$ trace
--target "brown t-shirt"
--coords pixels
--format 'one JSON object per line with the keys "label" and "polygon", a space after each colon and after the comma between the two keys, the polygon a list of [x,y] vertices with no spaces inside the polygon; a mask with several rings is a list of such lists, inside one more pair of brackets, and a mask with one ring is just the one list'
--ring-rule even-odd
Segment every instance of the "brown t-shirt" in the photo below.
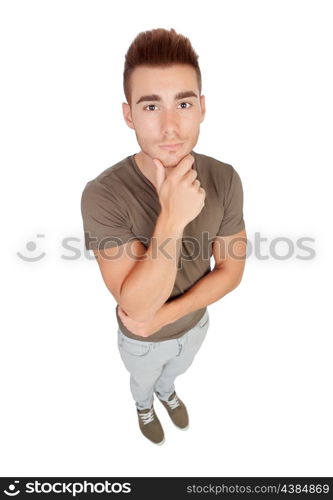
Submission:
{"label": "brown t-shirt", "polygon": [[[141,171],[136,163],[133,154],[103,171],[86,184],[82,194],[81,205],[86,249],[107,248],[122,245],[132,239],[138,239],[147,249],[161,208],[156,188]],[[243,191],[240,177],[234,167],[209,156],[190,151],[195,160],[192,166],[197,172],[197,178],[206,192],[205,205],[197,217],[184,227],[175,283],[168,301],[182,295],[211,270],[210,263],[213,239],[217,236],[228,236],[239,232],[245,228],[243,216]],[[121,321],[116,308],[116,316],[120,330],[130,338],[146,341],[158,341],[178,338],[194,327],[206,311],[205,307],[188,314],[162,328],[150,336],[145,338],[130,332]]]}

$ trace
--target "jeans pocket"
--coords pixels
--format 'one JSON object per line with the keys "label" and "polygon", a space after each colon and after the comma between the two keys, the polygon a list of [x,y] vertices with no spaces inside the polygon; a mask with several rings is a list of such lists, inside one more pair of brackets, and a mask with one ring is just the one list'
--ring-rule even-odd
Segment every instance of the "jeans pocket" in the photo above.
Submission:
{"label": "jeans pocket", "polygon": [[206,311],[203,316],[199,321],[198,325],[200,329],[205,327],[209,321],[209,316],[208,311]]}
{"label": "jeans pocket", "polygon": [[199,321],[196,325],[189,333],[187,340],[188,349],[195,353],[199,350],[207,334],[209,326],[209,318],[208,313],[205,313],[203,317]]}
{"label": "jeans pocket", "polygon": [[151,351],[152,347],[152,342],[146,342],[128,338],[124,335],[118,333],[118,346],[121,351],[131,355],[140,357],[145,356]]}

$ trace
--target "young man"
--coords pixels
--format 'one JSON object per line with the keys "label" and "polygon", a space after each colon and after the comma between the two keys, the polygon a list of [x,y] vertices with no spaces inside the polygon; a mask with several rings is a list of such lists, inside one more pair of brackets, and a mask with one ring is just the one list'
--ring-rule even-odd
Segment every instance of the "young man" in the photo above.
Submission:
{"label": "young man", "polygon": [[[124,90],[127,102],[122,104],[125,123],[134,130],[141,151],[123,159],[88,182],[83,190],[81,204],[86,248],[94,251],[105,284],[117,302],[118,344],[121,357],[130,374],[130,388],[135,402],[140,429],[145,437],[157,444],[164,443],[164,432],[153,406],[155,393],[167,410],[174,424],[182,430],[188,427],[189,419],[186,407],[176,393],[174,383],[176,377],[188,369],[201,346],[209,326],[208,305],[218,300],[235,288],[241,281],[245,265],[246,235],[243,214],[243,194],[241,180],[233,166],[194,151],[205,112],[205,99],[201,92],[201,76],[197,56],[188,39],[172,30],[157,29],[140,33],[131,44],[125,57]],[[214,269],[209,268],[211,255],[215,261]]]}

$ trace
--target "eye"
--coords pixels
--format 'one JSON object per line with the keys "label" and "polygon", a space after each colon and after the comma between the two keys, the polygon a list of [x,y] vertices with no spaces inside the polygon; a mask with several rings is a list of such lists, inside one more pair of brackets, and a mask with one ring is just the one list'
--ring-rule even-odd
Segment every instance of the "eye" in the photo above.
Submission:
{"label": "eye", "polygon": [[[154,111],[150,109],[148,110],[147,109],[147,108],[156,106],[155,104],[151,104],[149,105],[148,105],[145,107],[143,109],[149,111]],[[184,104],[188,104],[190,108],[191,106],[192,108],[192,104],[188,102],[184,102],[180,103],[180,105]],[[183,107],[182,109],[189,109],[185,107],[185,108]]]}
{"label": "eye", "polygon": [[149,104],[151,105],[148,105],[142,109],[147,110],[147,108],[153,106],[157,106],[154,104]]}
{"label": "eye", "polygon": [[[188,102],[183,102],[179,104],[189,104],[190,108],[192,105],[192,104]],[[181,108],[184,109],[189,109],[187,108]]]}

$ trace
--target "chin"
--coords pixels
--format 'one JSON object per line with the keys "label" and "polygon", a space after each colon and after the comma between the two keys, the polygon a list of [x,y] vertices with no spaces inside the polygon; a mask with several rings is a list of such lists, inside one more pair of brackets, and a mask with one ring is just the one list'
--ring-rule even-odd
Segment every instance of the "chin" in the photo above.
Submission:
{"label": "chin", "polygon": [[190,150],[188,151],[176,151],[174,152],[170,151],[165,151],[162,155],[160,152],[158,156],[157,156],[166,167],[173,167],[177,166],[180,161],[192,151]]}
{"label": "chin", "polygon": [[184,156],[185,155],[183,155],[176,158],[170,159],[163,159],[162,157],[161,161],[165,167],[169,167],[169,168],[177,166]]}

